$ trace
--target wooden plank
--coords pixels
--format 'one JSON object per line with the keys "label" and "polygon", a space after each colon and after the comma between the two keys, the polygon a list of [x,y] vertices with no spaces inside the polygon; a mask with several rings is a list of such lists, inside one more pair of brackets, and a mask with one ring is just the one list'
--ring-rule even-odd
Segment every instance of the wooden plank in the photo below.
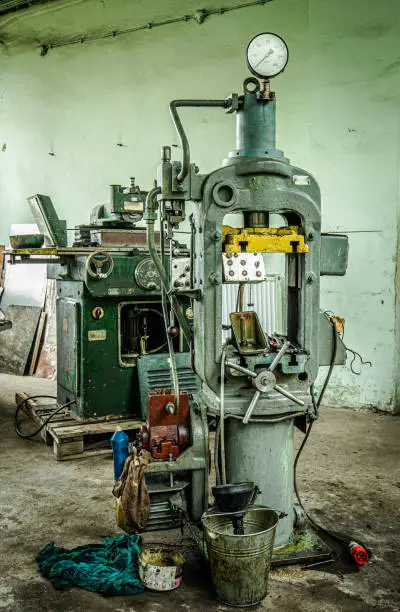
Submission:
{"label": "wooden plank", "polygon": [[42,343],[45,326],[47,316],[46,312],[41,312],[37,329],[34,341],[31,361],[29,369],[29,375],[31,376],[34,374],[38,360],[39,353]]}
{"label": "wooden plank", "polygon": [[112,455],[112,449],[89,449],[84,451],[81,453],[73,454],[65,456],[56,456],[57,461],[62,461],[79,459],[93,457],[91,456],[106,455]]}
{"label": "wooden plank", "polygon": [[44,310],[45,310],[47,317],[44,335],[44,341],[41,349],[35,374],[37,377],[42,378],[54,379],[56,375],[57,355],[56,322],[56,281],[53,279],[47,279],[46,294]]}
{"label": "wooden plank", "polygon": [[86,434],[86,435],[99,433],[106,433],[115,431],[118,426],[123,430],[140,429],[142,425],[143,421],[134,419],[136,420],[116,421],[111,421],[95,423],[89,423],[81,424],[77,423],[73,425],[62,427],[58,427],[56,426],[51,428],[53,434],[60,438],[64,438],[73,437],[80,434]]}
{"label": "wooden plank", "polygon": [[37,425],[39,426],[43,423],[37,414],[36,411],[37,404],[35,400],[29,399],[29,397],[26,393],[22,392],[17,392],[15,396],[15,402],[18,407],[22,401],[27,400],[21,407],[21,411],[33,421]]}
{"label": "wooden plank", "polygon": [[[143,420],[135,419],[108,420],[89,422],[78,422],[67,413],[61,411],[41,430],[41,435],[46,444],[53,444],[54,457],[59,461],[89,457],[99,455],[112,455],[112,448],[92,448],[97,444],[109,444],[108,440],[101,439],[104,434],[110,434],[118,428],[125,430],[135,430],[140,428]],[[47,405],[38,405],[37,401],[30,399],[26,393],[18,392],[15,397],[17,404],[26,399],[26,405],[20,410],[38,426],[42,425],[49,417],[56,407],[56,403]]]}
{"label": "wooden plank", "polygon": [[53,450],[55,455],[57,459],[83,453],[84,447],[83,436],[79,436],[75,438],[69,439],[60,443],[56,438],[53,438]]}

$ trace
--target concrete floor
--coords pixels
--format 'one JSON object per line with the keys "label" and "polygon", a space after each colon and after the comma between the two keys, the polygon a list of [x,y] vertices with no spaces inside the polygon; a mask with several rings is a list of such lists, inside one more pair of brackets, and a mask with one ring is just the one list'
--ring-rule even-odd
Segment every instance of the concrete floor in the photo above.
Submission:
{"label": "concrete floor", "polygon": [[[187,560],[182,588],[168,594],[146,592],[129,598],[106,598],[78,589],[57,591],[37,573],[35,559],[37,552],[50,541],[62,546],[72,547],[91,542],[100,542],[104,536],[119,534],[114,522],[112,495],[112,463],[110,458],[101,457],[58,463],[53,458],[52,450],[39,441],[31,442],[18,439],[13,431],[14,398],[16,390],[31,393],[54,393],[54,382],[0,375],[0,471],[3,483],[0,498],[0,610],[45,612],[70,611],[158,612],[165,608],[177,611],[231,610],[215,601],[206,567],[187,539],[183,543]],[[374,559],[359,572],[347,573],[309,570],[305,572],[295,568],[274,571],[271,576],[269,595],[258,610],[325,611],[400,610],[400,578],[399,561],[400,539],[399,509],[400,505],[400,418],[378,414],[337,409],[325,409],[315,427],[301,463],[299,479],[307,506],[314,516],[325,525],[358,534],[374,551]],[[164,534],[148,534],[144,540],[155,541],[165,538],[172,543],[182,544],[179,533],[171,532]]]}

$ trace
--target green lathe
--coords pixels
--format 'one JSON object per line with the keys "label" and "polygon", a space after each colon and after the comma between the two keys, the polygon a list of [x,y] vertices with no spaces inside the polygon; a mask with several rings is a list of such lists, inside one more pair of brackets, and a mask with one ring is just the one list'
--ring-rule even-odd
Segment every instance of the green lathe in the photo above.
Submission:
{"label": "green lathe", "polygon": [[[215,466],[218,485],[251,481],[259,490],[258,503],[281,511],[275,544],[283,558],[315,556],[316,549],[323,553],[323,545],[308,533],[305,516],[293,500],[294,428],[305,429],[318,415],[313,386],[320,366],[345,363],[345,348],[331,318],[320,312],[320,275],[345,275],[349,243],[346,236],[321,234],[320,187],[308,171],[292,165],[275,143],[276,100],[269,81],[286,67],[288,51],[281,37],[267,33],[254,37],[247,48],[247,65],[252,74],[243,82],[243,92],[223,99],[173,100],[169,109],[181,144],[182,160],[172,162],[170,146],[163,147],[155,186],[145,194],[133,182],[128,189],[112,186],[110,205],[94,208],[89,225],[76,228],[74,245],[67,248],[65,224],[58,219],[48,197],[35,196],[29,200],[49,245],[38,252],[10,252],[13,260],[39,255],[57,259],[58,396],[61,403],[75,399],[74,414],[81,419],[127,415],[146,415],[140,443],[152,453],[154,461],[147,467],[146,478],[152,497],[152,528],[176,526],[178,517],[186,516],[196,523],[208,506],[209,429],[216,427]],[[214,108],[236,116],[236,147],[216,170],[203,175],[191,160],[189,143],[179,115],[179,108]],[[190,203],[190,239],[183,245],[177,241],[177,231],[186,218],[186,205]],[[146,223],[146,235],[136,224],[143,217]],[[161,232],[154,232],[159,220]]]}

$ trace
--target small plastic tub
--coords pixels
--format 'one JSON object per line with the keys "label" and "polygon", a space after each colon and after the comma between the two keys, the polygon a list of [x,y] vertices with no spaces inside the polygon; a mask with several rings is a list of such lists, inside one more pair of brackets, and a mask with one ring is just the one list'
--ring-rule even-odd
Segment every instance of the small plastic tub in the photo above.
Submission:
{"label": "small plastic tub", "polygon": [[173,590],[179,587],[181,583],[183,570],[184,558],[182,554],[163,546],[147,546],[141,552],[139,558],[139,573],[142,583],[147,589],[157,591],[168,591]]}

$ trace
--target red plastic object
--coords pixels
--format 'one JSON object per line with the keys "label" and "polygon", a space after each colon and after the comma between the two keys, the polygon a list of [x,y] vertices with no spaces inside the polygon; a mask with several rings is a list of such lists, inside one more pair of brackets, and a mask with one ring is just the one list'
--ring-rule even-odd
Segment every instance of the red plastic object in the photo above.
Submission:
{"label": "red plastic object", "polygon": [[369,556],[367,551],[364,546],[361,545],[356,542],[350,542],[349,549],[350,555],[357,565],[361,566],[365,564],[369,561]]}

